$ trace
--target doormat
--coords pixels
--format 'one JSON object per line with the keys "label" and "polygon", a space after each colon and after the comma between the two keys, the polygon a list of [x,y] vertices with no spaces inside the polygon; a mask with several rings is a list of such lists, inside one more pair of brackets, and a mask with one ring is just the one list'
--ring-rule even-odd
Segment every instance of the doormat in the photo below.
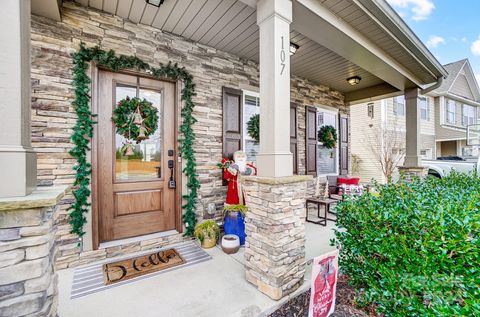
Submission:
{"label": "doormat", "polygon": [[[135,254],[136,258],[144,255],[148,256],[159,251],[165,251],[169,249],[174,249],[183,258],[184,262],[178,265],[156,271],[152,271],[148,274],[139,275],[110,284],[105,284],[104,277],[103,265],[112,262],[112,259],[104,260],[81,267],[75,268],[73,279],[71,294],[71,300],[113,288],[122,286],[127,284],[140,282],[145,279],[152,278],[175,270],[186,269],[191,266],[210,260],[212,257],[193,241],[188,241],[172,245],[167,247],[149,250],[144,252]],[[114,259],[118,262],[132,258],[132,255]]]}
{"label": "doormat", "polygon": [[149,254],[109,263],[103,265],[104,278],[104,282],[106,285],[126,280],[142,275],[154,272],[176,266],[185,263],[184,259],[179,254],[175,249],[169,249],[165,250],[162,250]]}

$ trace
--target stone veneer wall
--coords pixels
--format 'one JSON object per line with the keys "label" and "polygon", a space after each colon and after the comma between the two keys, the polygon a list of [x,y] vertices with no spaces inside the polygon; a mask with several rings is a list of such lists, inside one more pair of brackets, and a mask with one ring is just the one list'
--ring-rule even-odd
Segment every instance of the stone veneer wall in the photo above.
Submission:
{"label": "stone veneer wall", "polygon": [[293,292],[302,284],[305,271],[305,223],[304,219],[306,214],[305,203],[308,184],[311,180],[311,176],[294,176],[276,179],[259,177],[244,177],[243,182],[246,202],[249,207],[249,211],[246,216],[246,232],[247,236],[245,248],[245,257],[246,279],[253,284],[261,291],[273,299],[277,300]]}
{"label": "stone veneer wall", "polygon": [[45,191],[41,194],[36,193],[20,198],[20,202],[10,203],[4,199],[0,204],[0,316],[6,317],[33,316],[50,316],[55,317],[58,303],[57,276],[54,265],[56,254],[56,245],[54,241],[55,228],[53,218],[56,209],[55,205],[63,194],[64,190],[55,189],[49,192],[54,195],[46,198]]}
{"label": "stone veneer wall", "polygon": [[[222,185],[221,172],[216,165],[222,158],[222,86],[240,89],[257,89],[259,82],[258,65],[251,61],[243,60],[235,56],[144,25],[132,23],[119,17],[86,8],[70,2],[64,2],[62,12],[62,23],[41,17],[32,16],[32,146],[36,149],[38,157],[38,177],[40,186],[48,186],[73,183],[74,174],[73,167],[75,162],[67,152],[73,146],[69,139],[76,119],[71,103],[73,96],[70,52],[74,52],[82,41],[89,45],[99,45],[104,49],[113,49],[119,54],[135,55],[154,65],[173,61],[186,68],[194,77],[197,95],[194,99],[195,105],[194,115],[198,120],[194,127],[197,138],[195,144],[199,178],[201,185],[199,192],[199,217],[220,219],[226,190]],[[59,256],[57,262],[61,268],[138,250],[146,249],[180,240],[180,236],[144,241],[108,249],[82,252],[78,246],[78,237],[70,234],[67,210],[73,196],[68,195],[62,203],[55,219],[58,226]],[[342,94],[324,86],[316,85],[304,79],[292,77],[292,101],[302,105],[298,108],[299,174],[304,173],[305,147],[305,105],[322,105],[338,108],[343,112],[347,113]],[[215,203],[219,212],[215,215],[203,214],[204,207],[209,203]]]}

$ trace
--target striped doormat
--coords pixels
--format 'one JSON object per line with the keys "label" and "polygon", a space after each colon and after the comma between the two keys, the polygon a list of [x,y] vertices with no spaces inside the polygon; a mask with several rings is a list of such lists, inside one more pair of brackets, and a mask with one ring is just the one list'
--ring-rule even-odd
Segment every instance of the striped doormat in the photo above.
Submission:
{"label": "striped doormat", "polygon": [[[169,246],[162,248],[145,251],[143,254],[148,254],[153,252],[171,249],[175,249],[185,261],[185,263],[169,268],[133,278],[115,283],[106,285],[104,284],[103,269],[103,264],[114,261],[111,259],[75,269],[73,280],[71,295],[71,299],[74,299],[115,287],[131,283],[161,274],[206,261],[212,257],[207,253],[194,242],[192,240],[184,243]],[[131,258],[133,255],[128,255],[122,258],[116,258],[115,261]],[[142,253],[138,254],[134,256],[142,255]]]}

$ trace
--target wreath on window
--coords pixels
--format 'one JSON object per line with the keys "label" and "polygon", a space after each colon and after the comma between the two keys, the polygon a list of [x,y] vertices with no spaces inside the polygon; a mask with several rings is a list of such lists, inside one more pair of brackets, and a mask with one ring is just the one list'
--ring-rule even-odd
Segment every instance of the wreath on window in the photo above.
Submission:
{"label": "wreath on window", "polygon": [[156,131],[158,123],[158,109],[153,106],[152,103],[146,100],[135,97],[133,98],[127,97],[118,102],[117,106],[114,110],[112,120],[116,127],[116,132],[121,135],[126,139],[127,151],[128,153],[128,147],[131,147],[132,141],[136,142],[137,144],[144,140],[148,139]]}
{"label": "wreath on window", "polygon": [[336,146],[337,138],[337,134],[336,130],[333,126],[329,125],[327,125],[321,127],[318,132],[318,141],[320,141],[327,149],[331,149],[335,147]]}
{"label": "wreath on window", "polygon": [[247,123],[247,129],[248,135],[256,142],[254,143],[259,143],[259,136],[260,124],[259,119],[260,121],[260,115],[258,114],[256,114],[252,116]]}

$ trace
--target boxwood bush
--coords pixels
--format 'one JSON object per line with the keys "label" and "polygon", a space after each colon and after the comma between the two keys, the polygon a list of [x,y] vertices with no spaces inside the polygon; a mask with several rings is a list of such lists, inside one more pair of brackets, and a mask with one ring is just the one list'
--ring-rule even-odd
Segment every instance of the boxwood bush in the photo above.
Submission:
{"label": "boxwood bush", "polygon": [[376,186],[376,192],[342,202],[337,206],[338,220],[335,242],[340,249],[340,266],[351,284],[360,290],[357,300],[358,305],[370,305],[376,308],[377,312],[386,316],[480,316],[480,178],[476,175],[454,174],[442,179],[431,178]]}

